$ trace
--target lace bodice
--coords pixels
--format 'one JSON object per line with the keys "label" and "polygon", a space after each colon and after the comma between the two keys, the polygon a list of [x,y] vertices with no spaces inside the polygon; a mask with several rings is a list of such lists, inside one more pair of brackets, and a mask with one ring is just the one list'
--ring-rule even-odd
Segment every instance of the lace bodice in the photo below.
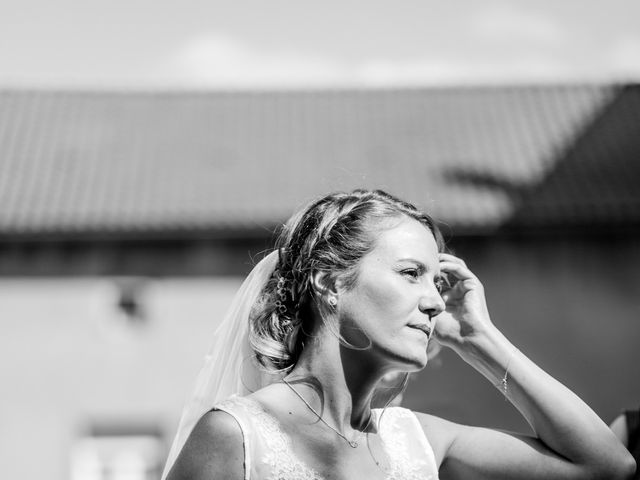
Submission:
{"label": "lace bodice", "polygon": [[[321,475],[298,459],[292,450],[290,438],[284,433],[276,419],[265,411],[260,404],[246,397],[235,396],[217,405],[215,409],[227,412],[236,419],[242,430],[244,444],[245,480],[324,480]],[[379,409],[373,410],[374,420],[378,422],[379,434],[390,463],[386,480],[438,480],[437,467],[432,449],[415,415],[408,409],[397,407],[386,408],[384,416]]]}

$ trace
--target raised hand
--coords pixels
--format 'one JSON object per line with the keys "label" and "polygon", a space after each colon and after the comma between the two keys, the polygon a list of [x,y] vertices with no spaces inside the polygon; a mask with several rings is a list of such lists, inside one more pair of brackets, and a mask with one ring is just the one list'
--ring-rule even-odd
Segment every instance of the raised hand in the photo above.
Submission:
{"label": "raised hand", "polygon": [[442,295],[446,305],[446,310],[436,317],[435,337],[439,343],[452,348],[460,353],[459,349],[463,349],[468,342],[485,333],[487,329],[494,328],[491,322],[486,304],[483,286],[480,281],[469,269],[463,260],[453,255],[443,253],[439,255],[441,272],[448,277],[451,288],[445,289]]}

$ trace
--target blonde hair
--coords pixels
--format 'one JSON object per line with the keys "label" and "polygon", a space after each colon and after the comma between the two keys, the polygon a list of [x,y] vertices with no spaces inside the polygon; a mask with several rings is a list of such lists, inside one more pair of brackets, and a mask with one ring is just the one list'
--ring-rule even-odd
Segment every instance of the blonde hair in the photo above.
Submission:
{"label": "blonde hair", "polygon": [[287,371],[295,365],[304,346],[305,336],[313,329],[311,310],[312,302],[322,311],[328,307],[318,301],[311,284],[312,272],[322,271],[332,280],[340,279],[344,288],[350,288],[357,279],[357,264],[375,245],[376,232],[384,220],[405,216],[417,220],[433,233],[440,251],[444,250],[444,242],[440,232],[432,218],[411,204],[380,190],[356,190],[350,193],[332,193],[312,202],[293,215],[284,226],[276,243],[279,254],[278,266],[253,307],[250,317],[249,340],[259,363],[268,370]]}

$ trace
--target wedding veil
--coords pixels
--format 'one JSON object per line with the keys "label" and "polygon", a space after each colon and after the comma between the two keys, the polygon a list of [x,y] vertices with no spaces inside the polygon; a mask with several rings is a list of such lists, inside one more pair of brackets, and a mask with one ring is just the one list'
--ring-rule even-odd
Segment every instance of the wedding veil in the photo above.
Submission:
{"label": "wedding veil", "polygon": [[194,391],[190,399],[186,402],[162,475],[162,480],[165,480],[192,430],[200,418],[216,404],[234,394],[245,395],[277,379],[264,374],[255,366],[254,357],[248,339],[249,315],[254,304],[275,269],[278,259],[278,251],[273,251],[256,265],[240,287],[214,336],[213,344],[204,360],[204,364],[198,375]]}

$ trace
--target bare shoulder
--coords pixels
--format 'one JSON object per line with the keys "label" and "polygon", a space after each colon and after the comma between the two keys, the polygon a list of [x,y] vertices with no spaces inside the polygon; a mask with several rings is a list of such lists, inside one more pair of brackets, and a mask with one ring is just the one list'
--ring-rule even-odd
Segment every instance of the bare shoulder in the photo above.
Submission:
{"label": "bare shoulder", "polygon": [[299,409],[300,402],[298,398],[291,395],[290,389],[281,383],[274,383],[258,390],[248,395],[247,398],[257,403],[265,411],[271,416],[277,418],[280,422],[287,421],[291,421],[294,417],[291,416],[291,412]]}
{"label": "bare shoulder", "polygon": [[166,480],[201,480],[213,478],[231,480],[242,480],[244,476],[244,449],[242,432],[239,425],[233,416],[223,411],[210,411],[201,418],[192,431]]}
{"label": "bare shoulder", "polygon": [[430,444],[433,449],[437,464],[441,465],[457,435],[467,427],[444,419],[434,415],[418,412],[414,412]]}

